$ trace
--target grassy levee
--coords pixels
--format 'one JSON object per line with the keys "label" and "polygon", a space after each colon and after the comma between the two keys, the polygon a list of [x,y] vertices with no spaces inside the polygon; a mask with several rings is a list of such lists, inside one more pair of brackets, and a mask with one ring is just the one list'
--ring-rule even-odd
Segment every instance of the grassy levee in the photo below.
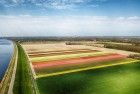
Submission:
{"label": "grassy levee", "polygon": [[17,48],[15,42],[14,44],[14,50],[9,64],[4,76],[1,83],[0,84],[0,94],[7,94],[9,89],[9,85],[11,81],[12,74],[14,70],[14,67],[16,59],[17,53],[16,55],[17,51]]}
{"label": "grassy levee", "polygon": [[20,44],[17,44],[18,50],[18,60],[16,73],[16,77],[15,79],[13,93],[16,94],[38,94],[37,90],[36,89],[36,83],[31,71],[30,66],[28,59],[28,57],[26,55],[24,50]]}

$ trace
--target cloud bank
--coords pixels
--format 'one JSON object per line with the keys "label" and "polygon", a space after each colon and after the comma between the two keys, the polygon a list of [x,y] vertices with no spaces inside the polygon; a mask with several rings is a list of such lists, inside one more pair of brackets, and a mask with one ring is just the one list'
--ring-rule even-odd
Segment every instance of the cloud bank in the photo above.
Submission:
{"label": "cloud bank", "polygon": [[27,15],[22,15],[20,16],[0,16],[0,36],[140,36],[140,17],[136,16],[128,17],[119,17],[111,18],[104,16],[44,16],[34,17]]}

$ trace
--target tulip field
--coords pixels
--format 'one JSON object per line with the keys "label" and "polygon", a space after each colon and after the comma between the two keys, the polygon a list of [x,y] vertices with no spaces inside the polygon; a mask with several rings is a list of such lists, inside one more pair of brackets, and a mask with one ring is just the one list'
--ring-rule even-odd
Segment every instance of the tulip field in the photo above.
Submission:
{"label": "tulip field", "polygon": [[[74,49],[76,48],[71,49],[73,48],[70,49],[68,49],[60,50],[62,49],[46,51],[41,50],[29,51],[27,53],[29,57],[31,64],[32,69],[35,75],[34,76],[37,82],[39,90],[41,94],[88,94],[93,94],[94,91],[92,91],[91,87],[93,87],[93,84],[95,84],[99,87],[97,84],[102,84],[97,82],[96,83],[92,80],[99,81],[96,79],[100,79],[102,78],[98,78],[98,72],[97,74],[98,69],[100,71],[99,74],[101,76],[100,73],[102,69],[102,73],[101,74],[104,75],[103,72],[104,71],[106,75],[106,70],[112,72],[109,70],[109,67],[111,67],[113,71],[118,72],[114,70],[114,68],[117,64],[118,69],[117,69],[119,73],[119,66],[129,65],[129,63],[135,64],[136,63],[140,61],[133,59],[129,58],[128,59],[126,55],[122,55],[122,54],[104,51],[99,50],[95,49],[83,48]],[[89,85],[89,83],[86,84],[84,80],[87,80],[87,77],[89,76],[94,79],[89,79],[88,80],[90,80],[94,82],[92,83]],[[87,88],[87,91],[82,90],[80,90],[85,92],[80,92],[79,90],[86,87],[89,87],[90,91]],[[99,92],[98,92],[98,94],[104,94]],[[97,78],[93,76],[95,74],[96,77],[97,75]],[[82,85],[83,85],[83,87],[79,86]],[[66,88],[65,90],[65,86],[66,84]],[[113,91],[112,93],[115,94]],[[70,80],[71,82],[71,83],[69,82]],[[74,86],[75,88],[75,89],[73,88]],[[112,94],[111,93],[107,93],[110,94]],[[104,77],[103,80],[105,79]]]}
{"label": "tulip field", "polygon": [[50,76],[57,75],[74,72],[79,71],[86,70],[94,68],[102,67],[114,64],[119,64],[124,63],[135,62],[135,60],[126,58],[126,56],[124,55],[119,54],[115,53],[103,52],[97,50],[87,49],[74,49],[70,50],[62,50],[52,51],[44,52],[42,51],[38,52],[32,52],[28,53],[29,56],[32,63],[32,65],[36,75],[36,78],[45,77]]}

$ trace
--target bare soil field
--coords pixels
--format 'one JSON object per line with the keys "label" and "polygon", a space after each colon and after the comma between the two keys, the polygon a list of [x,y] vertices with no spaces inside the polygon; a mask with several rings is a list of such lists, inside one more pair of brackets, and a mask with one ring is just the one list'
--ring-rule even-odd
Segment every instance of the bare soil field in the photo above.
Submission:
{"label": "bare soil field", "polygon": [[23,47],[26,49],[27,53],[38,52],[43,52],[48,51],[46,52],[51,51],[66,50],[81,49],[87,49],[98,50],[104,52],[119,53],[117,54],[127,55],[127,56],[131,54],[137,54],[135,52],[123,51],[121,50],[111,49],[99,47],[88,46],[84,45],[66,45],[65,42],[61,42],[57,43],[56,42],[52,43],[47,42],[49,43],[42,43],[38,44],[40,43],[36,43],[32,44],[34,43],[28,44],[30,43],[26,44],[23,44]]}

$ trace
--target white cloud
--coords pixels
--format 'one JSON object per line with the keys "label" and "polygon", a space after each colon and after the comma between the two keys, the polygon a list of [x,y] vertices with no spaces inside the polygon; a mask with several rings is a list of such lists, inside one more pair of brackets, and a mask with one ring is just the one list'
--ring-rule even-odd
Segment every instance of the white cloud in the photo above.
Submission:
{"label": "white cloud", "polygon": [[85,36],[91,35],[89,36],[96,36],[113,35],[111,36],[118,35],[122,35],[120,36],[127,35],[139,35],[140,37],[140,18],[138,17],[137,16],[137,20],[131,18],[135,18],[133,17],[123,17],[111,18],[104,16],[63,16],[65,17],[59,16],[51,16],[53,17],[48,16],[34,17],[27,15],[26,16],[22,15],[17,17],[15,16],[0,16],[0,31],[3,36],[58,36],[69,36],[76,35],[81,36],[79,35]]}
{"label": "white cloud", "polygon": [[136,16],[131,16],[133,17],[128,17],[129,20],[139,20],[140,18],[140,17]]}

